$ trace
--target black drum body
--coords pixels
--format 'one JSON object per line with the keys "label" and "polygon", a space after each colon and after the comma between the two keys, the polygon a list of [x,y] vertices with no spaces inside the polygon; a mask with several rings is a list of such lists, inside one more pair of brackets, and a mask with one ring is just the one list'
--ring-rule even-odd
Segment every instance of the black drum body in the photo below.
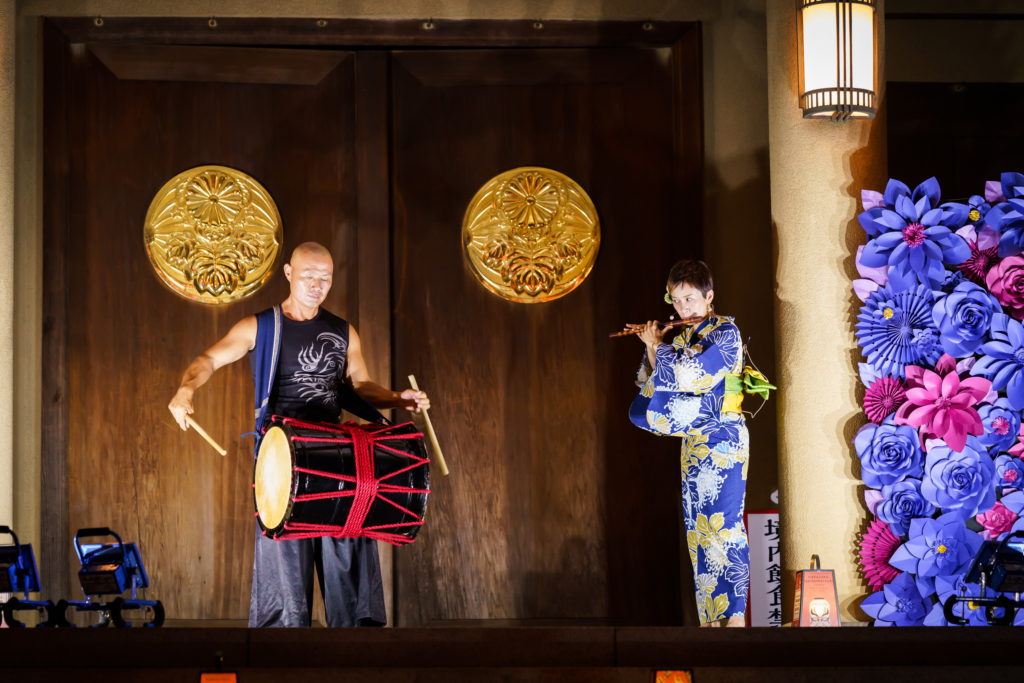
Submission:
{"label": "black drum body", "polygon": [[280,540],[325,536],[340,537],[368,537],[398,545],[412,542],[423,524],[429,490],[429,461],[421,434],[412,423],[390,425],[313,423],[274,415],[265,427],[255,463],[254,496],[258,521],[266,536]]}

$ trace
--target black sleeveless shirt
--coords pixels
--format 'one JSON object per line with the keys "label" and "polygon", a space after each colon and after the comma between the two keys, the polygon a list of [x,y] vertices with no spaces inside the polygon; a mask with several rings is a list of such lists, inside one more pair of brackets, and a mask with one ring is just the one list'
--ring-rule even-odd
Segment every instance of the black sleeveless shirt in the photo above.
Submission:
{"label": "black sleeveless shirt", "polygon": [[282,313],[281,345],[277,370],[269,403],[269,413],[313,421],[338,421],[343,407],[340,403],[340,388],[345,379],[349,338],[349,323],[321,308],[316,317],[307,321],[294,321]]}

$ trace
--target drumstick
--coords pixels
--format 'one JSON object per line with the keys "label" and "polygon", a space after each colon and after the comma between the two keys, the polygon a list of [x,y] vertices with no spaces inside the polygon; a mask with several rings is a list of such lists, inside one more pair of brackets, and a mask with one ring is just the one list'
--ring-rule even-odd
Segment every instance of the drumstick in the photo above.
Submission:
{"label": "drumstick", "polygon": [[226,456],[227,451],[216,442],[191,416],[186,414],[185,416],[185,420],[188,425],[195,429],[200,436],[222,456]]}
{"label": "drumstick", "polygon": [[[423,409],[422,413],[425,420],[426,431],[437,460],[440,471],[443,476],[449,476],[449,471],[444,458],[435,432],[432,425],[427,409]],[[414,375],[409,375],[408,377],[411,387],[416,391],[420,391]]]}

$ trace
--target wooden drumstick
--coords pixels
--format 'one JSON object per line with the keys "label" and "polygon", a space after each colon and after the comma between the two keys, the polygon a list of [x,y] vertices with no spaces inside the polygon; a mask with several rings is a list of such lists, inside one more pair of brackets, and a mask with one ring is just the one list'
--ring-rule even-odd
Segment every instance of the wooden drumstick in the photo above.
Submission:
{"label": "wooden drumstick", "polygon": [[227,451],[216,442],[191,416],[186,414],[185,419],[186,423],[190,426],[211,446],[222,456],[227,456]]}
{"label": "wooden drumstick", "polygon": [[[449,476],[449,471],[427,410],[423,408],[422,412],[425,422],[426,430],[442,476]],[[416,391],[420,391],[414,375],[409,375],[408,377],[411,387]]]}

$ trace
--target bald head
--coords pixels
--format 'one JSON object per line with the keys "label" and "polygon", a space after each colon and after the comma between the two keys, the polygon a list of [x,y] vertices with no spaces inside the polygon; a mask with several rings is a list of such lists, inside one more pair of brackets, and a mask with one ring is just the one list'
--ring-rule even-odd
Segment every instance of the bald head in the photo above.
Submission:
{"label": "bald head", "polygon": [[289,263],[294,267],[297,259],[303,259],[309,257],[319,260],[325,259],[331,262],[333,268],[333,259],[329,250],[322,245],[316,242],[309,241],[298,245],[292,252]]}

